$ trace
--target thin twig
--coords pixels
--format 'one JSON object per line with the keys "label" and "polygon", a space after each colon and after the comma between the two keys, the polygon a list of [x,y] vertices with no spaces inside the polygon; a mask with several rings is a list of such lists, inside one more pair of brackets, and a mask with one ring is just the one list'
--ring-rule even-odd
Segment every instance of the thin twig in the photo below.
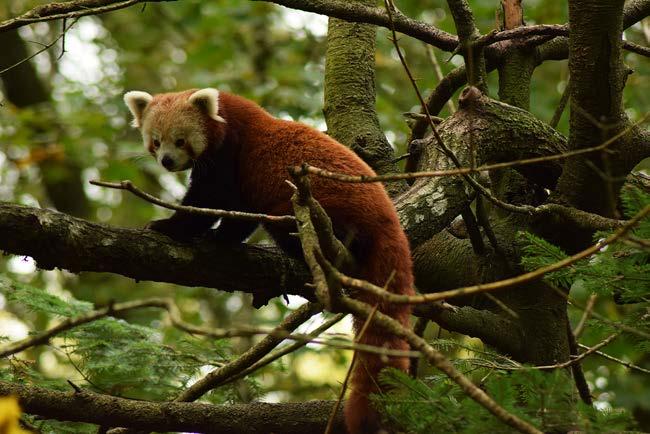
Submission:
{"label": "thin twig", "polygon": [[[146,299],[114,304],[73,318],[69,318],[50,328],[24,339],[6,345],[0,349],[0,358],[7,357],[32,347],[46,343],[52,338],[64,332],[93,321],[119,313],[137,309],[154,307],[163,309],[167,312],[171,325],[190,334],[204,336],[216,339],[253,336],[263,334],[277,338],[296,341],[296,349],[308,343],[322,345],[334,348],[360,351],[372,353],[384,356],[413,356],[413,352],[408,352],[344,341],[340,339],[318,339],[310,334],[293,333],[275,328],[248,326],[238,326],[230,328],[211,328],[194,325],[182,320],[178,308],[171,299],[163,298],[150,298]],[[340,320],[342,316],[337,315],[329,327]]]}
{"label": "thin twig", "polygon": [[575,328],[573,329],[573,333],[577,340],[580,337],[585,328],[586,322],[590,315],[595,305],[597,298],[597,294],[592,294],[588,300],[582,316]]}
{"label": "thin twig", "polygon": [[[268,335],[261,341],[242,354],[238,358],[227,364],[210,372],[187,389],[174,399],[175,402],[189,402],[194,401],[209,391],[217,387],[234,375],[235,375],[257,362],[279,344],[284,338]],[[291,332],[321,310],[321,306],[316,303],[306,303],[289,314],[275,329],[277,332],[286,331]]]}
{"label": "thin twig", "polygon": [[344,318],[347,315],[340,313],[327,320],[321,325],[312,331],[305,335],[308,339],[297,341],[278,350],[267,355],[249,367],[243,370],[238,374],[231,377],[222,384],[226,384],[244,377],[257,370],[288,354],[293,352],[303,347]]}
{"label": "thin twig", "polygon": [[[418,336],[422,338],[426,330],[430,320],[428,318],[418,317],[413,327],[413,332]],[[419,366],[420,356],[411,359],[409,370],[409,375],[413,378],[417,378]]]}
{"label": "thin twig", "polygon": [[523,365],[515,366],[504,366],[498,365],[498,369],[513,371],[528,370],[544,370],[563,369],[571,366],[579,362],[588,356],[594,353],[601,348],[607,345],[620,336],[620,332],[611,335],[602,341],[592,347],[581,346],[588,350],[567,361],[561,363],[550,365],[527,366]]}
{"label": "thin twig", "polygon": [[[580,397],[585,404],[589,405],[593,405],[593,400],[589,386],[584,374],[584,371],[581,364],[578,362],[571,365],[571,369],[575,385]],[[567,314],[566,321],[566,328],[569,351],[570,357],[576,357],[579,353],[579,348],[577,339],[573,332]]]}
{"label": "thin twig", "polygon": [[161,298],[150,298],[152,299],[140,300],[116,304],[112,304],[106,307],[90,312],[81,315],[74,318],[69,318],[54,326],[42,332],[37,333],[28,338],[5,345],[0,350],[0,359],[34,346],[43,344],[47,342],[53,337],[60,333],[71,329],[83,324],[91,322],[112,314],[147,307],[158,307],[169,308],[169,300]]}
{"label": "thin twig", "polygon": [[[53,46],[60,40],[65,37],[65,35],[76,23],[79,19],[75,19],[67,28],[64,23],[62,32],[52,41],[48,44],[43,45],[43,47],[39,50],[25,58],[1,70],[0,71],[0,75],[2,75],[10,70],[19,66],[51,48]],[[61,54],[57,60],[63,56],[64,52],[62,50]]]}
{"label": "thin twig", "polygon": [[60,2],[53,2],[46,4],[40,5],[24,13],[17,17],[0,22],[0,32],[8,31],[20,27],[38,22],[49,21],[63,19],[74,19],[89,15],[97,15],[131,6],[139,3],[150,2],[175,1],[176,0],[76,0],[78,1]]}
{"label": "thin twig", "polygon": [[[430,364],[440,370],[460,387],[462,391],[490,412],[504,423],[523,433],[539,434],[543,433],[527,422],[508,412],[468,378],[456,369],[446,357],[431,346],[423,339],[403,326],[393,318],[380,312],[375,312],[372,322],[373,327],[380,327],[392,335],[402,337],[410,344],[412,348],[421,352]],[[352,299],[344,295],[339,302],[351,312],[362,318],[368,318],[372,312],[372,307],[364,303]]]}
{"label": "thin twig", "polygon": [[[592,310],[591,314],[594,318],[616,329],[650,340],[650,334],[644,331],[620,322],[613,321],[600,314]],[[568,296],[568,294],[563,290],[558,288],[554,285],[549,285],[550,288],[554,290],[557,294],[566,299],[569,304],[584,311],[585,307],[575,300]]]}
{"label": "thin twig", "polygon": [[[432,46],[428,44],[425,44],[425,51],[428,59],[434,67],[434,70],[439,81],[439,83],[445,78],[439,62],[435,53]],[[448,99],[446,103],[448,107],[450,115],[456,112],[456,108],[452,99]]]}
{"label": "thin twig", "polygon": [[569,79],[562,94],[560,101],[549,124],[551,127],[556,128],[561,118],[564,111],[569,100],[570,94],[570,89],[571,83],[570,79]]}
{"label": "thin twig", "polygon": [[89,180],[91,184],[104,187],[129,191],[135,195],[151,203],[173,210],[195,214],[205,215],[223,218],[230,218],[268,223],[280,223],[295,222],[294,216],[278,216],[263,214],[234,211],[178,205],[164,201],[141,190],[134,185],[131,181],[127,180],[119,182],[110,182],[95,180]]}
{"label": "thin twig", "polygon": [[[600,351],[594,351],[594,354],[598,355],[608,360],[615,362],[624,366],[632,370],[647,374],[650,374],[650,370],[643,368],[639,366],[626,361],[622,360]],[[589,349],[590,347],[579,343],[579,347],[585,349]]]}

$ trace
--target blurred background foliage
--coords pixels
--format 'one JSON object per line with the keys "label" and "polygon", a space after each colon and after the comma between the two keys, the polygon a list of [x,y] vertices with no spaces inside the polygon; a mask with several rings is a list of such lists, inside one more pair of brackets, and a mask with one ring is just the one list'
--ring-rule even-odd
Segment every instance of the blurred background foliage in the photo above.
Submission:
{"label": "blurred background foliage", "polygon": [[[0,77],[4,88],[0,116],[0,200],[33,206],[52,207],[83,218],[116,226],[139,227],[168,213],[123,192],[90,186],[88,179],[131,180],[149,192],[170,201],[182,197],[186,176],[166,173],[143,151],[138,132],[132,129],[121,97],[126,90],[144,90],[152,93],[213,86],[254,99],[276,116],[302,121],[325,131],[322,107],[327,18],[259,2],[185,0],[181,2],[152,3],[76,21],[66,35],[45,52]],[[256,339],[244,338],[216,343],[190,336],[171,328],[160,311],[149,309],[89,324],[54,340],[50,345],[34,348],[0,364],[2,377],[65,388],[65,380],[121,396],[154,399],[167,399],[207,370],[246,350]],[[109,303],[153,296],[172,296],[181,308],[185,321],[218,327],[240,324],[273,325],[302,301],[292,298],[289,306],[280,299],[259,310],[252,309],[248,295],[132,280],[117,275],[38,270],[30,258],[0,256],[0,329],[4,339],[15,340],[42,329],[71,314]],[[351,353],[311,345],[254,375],[208,397],[215,402],[246,402],[257,398],[272,401],[317,398],[335,399]],[[398,156],[405,152],[408,127],[402,113],[418,110],[417,102],[385,29],[377,30],[377,109],[381,125]],[[618,364],[591,357],[583,365],[600,409],[625,407],[637,410],[639,417],[650,419],[650,389],[647,376],[639,378]],[[548,62],[534,71],[530,110],[541,119],[549,122],[568,80],[567,62]],[[32,54],[60,36],[62,22],[33,24],[1,35],[0,71],[14,63],[7,52]],[[625,53],[625,62],[634,72],[628,79],[624,103],[633,122],[650,107],[650,63],[638,55]],[[423,43],[403,36],[400,41],[423,94],[428,94],[439,81]],[[400,0],[397,4],[404,13],[455,34],[453,23],[443,0]],[[566,2],[524,1],[526,23],[566,23]],[[498,1],[470,1],[481,33],[495,29]],[[8,0],[0,4],[0,20],[13,17],[44,1]],[[622,338],[606,348],[611,355],[641,364],[632,343]],[[627,39],[647,45],[650,25],[647,21],[624,32]],[[461,57],[433,50],[445,74],[462,63]],[[601,296],[595,310],[616,319],[624,309]],[[55,432],[79,432],[84,428],[77,424],[48,425]],[[584,335],[584,342],[597,342],[603,332],[589,326]],[[467,357],[468,351],[452,346],[444,349],[451,357]],[[432,328],[428,336],[467,340]],[[572,294],[583,303],[590,294],[584,289]],[[490,77],[491,94],[496,95],[497,86],[494,72]],[[557,129],[567,133],[566,112]],[[349,332],[349,323],[341,323],[336,331]],[[571,311],[571,319],[577,323],[581,311]],[[253,241],[265,242],[264,234],[258,234]]]}

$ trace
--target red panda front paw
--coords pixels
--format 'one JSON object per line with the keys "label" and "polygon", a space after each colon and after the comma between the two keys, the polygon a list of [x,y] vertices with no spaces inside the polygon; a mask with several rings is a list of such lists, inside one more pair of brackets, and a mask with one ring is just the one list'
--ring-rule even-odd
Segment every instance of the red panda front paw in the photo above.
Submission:
{"label": "red panda front paw", "polygon": [[197,234],[186,230],[182,223],[170,218],[170,219],[153,220],[144,227],[145,230],[151,230],[168,236],[171,238],[181,241],[186,241],[194,237]]}

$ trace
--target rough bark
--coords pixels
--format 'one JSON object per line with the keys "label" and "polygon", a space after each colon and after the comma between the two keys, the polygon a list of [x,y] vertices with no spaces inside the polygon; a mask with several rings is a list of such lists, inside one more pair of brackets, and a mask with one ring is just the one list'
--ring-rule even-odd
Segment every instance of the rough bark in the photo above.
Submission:
{"label": "rough bark", "polygon": [[[598,145],[622,130],[628,123],[622,111],[622,93],[627,73],[623,66],[621,55],[623,16],[623,0],[599,1],[580,0],[569,2],[569,17],[572,30],[569,42],[569,67],[572,82],[569,148],[577,149]],[[619,152],[614,155],[604,153],[571,159],[566,162],[563,176],[558,186],[559,195],[570,204],[584,210],[608,216],[616,216],[617,193],[622,184],[605,178],[626,176],[637,163],[632,155],[636,154],[633,144],[620,139],[610,148]]]}
{"label": "rough bark", "polygon": [[[355,151],[378,173],[394,173],[398,171],[397,167],[393,162],[394,152],[380,127],[375,108],[376,91],[375,86],[375,56],[376,26],[366,24],[352,23],[336,18],[329,18],[328,25],[324,96],[324,112],[328,128],[328,134]],[[394,193],[403,189],[404,184],[394,184],[387,186]],[[358,4],[373,5],[374,1],[356,0]]]}
{"label": "rough bark", "polygon": [[[48,418],[69,421],[90,423],[102,426],[123,426],[141,430],[161,432],[174,431],[208,432],[215,434],[266,434],[271,432],[279,434],[301,434],[311,432],[324,432],[334,401],[312,401],[301,403],[272,404],[264,403],[225,405],[212,405],[200,403],[154,402],[120,398],[97,394],[86,390],[67,392],[56,391],[39,387],[0,381],[0,396],[13,395],[18,397],[20,405],[25,412]],[[342,412],[339,412],[335,420],[333,433],[345,434]]]}
{"label": "rough bark", "polygon": [[265,304],[270,298],[287,293],[313,298],[312,291],[304,287],[308,274],[302,262],[289,258],[276,249],[245,245],[223,245],[214,243],[209,236],[184,244],[152,231],[111,227],[75,218],[68,215],[45,209],[38,209],[0,202],[0,249],[8,253],[33,257],[41,269],[51,269],[56,267],[76,273],[84,271],[115,273],[138,280],[162,281],[188,286],[205,286],[227,291],[244,290],[253,294],[255,305]]}
{"label": "rough bark", "polygon": [[[505,44],[513,46],[505,56],[504,60],[498,69],[499,75],[499,99],[503,102],[528,110],[530,102],[530,89],[531,77],[536,65],[536,47],[532,48],[521,47],[516,41],[506,41]],[[511,0],[502,2],[502,6],[504,11],[504,28],[507,30],[516,28],[524,25],[523,18],[523,11],[521,0]]]}
{"label": "rough bark", "polygon": [[[445,144],[454,152],[465,167],[470,166],[470,151],[474,143],[477,152],[476,159],[477,164],[502,162],[561,153],[566,149],[566,141],[559,133],[526,111],[479,95],[475,97],[462,99],[459,110],[438,126],[438,131]],[[466,188],[461,177],[421,178],[414,183],[410,190],[395,200],[401,221],[414,248],[442,230],[473,200],[473,191]],[[429,136],[424,143],[417,167],[417,171],[453,169],[455,165],[438,149],[436,140]],[[553,187],[561,172],[561,165],[557,161],[516,168],[524,175],[540,185]]]}

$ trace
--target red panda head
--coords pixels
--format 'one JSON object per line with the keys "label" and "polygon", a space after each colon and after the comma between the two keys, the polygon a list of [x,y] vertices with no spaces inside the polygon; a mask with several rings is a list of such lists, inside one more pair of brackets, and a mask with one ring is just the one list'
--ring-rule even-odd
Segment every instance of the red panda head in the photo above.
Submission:
{"label": "red panda head", "polygon": [[192,167],[194,162],[206,151],[210,145],[214,146],[214,132],[221,132],[223,136],[223,128],[209,128],[210,123],[222,124],[226,122],[224,118],[219,115],[219,91],[211,88],[174,93],[158,94],[153,96],[145,92],[137,91],[126,92],[123,99],[134,117],[132,125],[141,131],[145,148],[169,171],[181,171]]}

